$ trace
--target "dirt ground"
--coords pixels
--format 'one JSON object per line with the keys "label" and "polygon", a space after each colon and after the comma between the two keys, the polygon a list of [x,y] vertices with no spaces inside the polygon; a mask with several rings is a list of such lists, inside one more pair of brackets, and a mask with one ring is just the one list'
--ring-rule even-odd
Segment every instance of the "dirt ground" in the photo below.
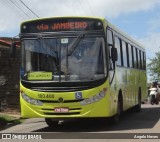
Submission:
{"label": "dirt ground", "polygon": [[18,116],[20,116],[20,108],[16,107],[18,108],[8,108],[2,111],[0,111],[0,114],[9,114],[15,116],[13,115]]}

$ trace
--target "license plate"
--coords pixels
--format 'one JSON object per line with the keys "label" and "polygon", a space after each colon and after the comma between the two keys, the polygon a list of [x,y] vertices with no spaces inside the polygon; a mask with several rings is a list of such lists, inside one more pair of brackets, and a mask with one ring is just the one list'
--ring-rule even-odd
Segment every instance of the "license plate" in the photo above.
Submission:
{"label": "license plate", "polygon": [[69,108],[54,108],[54,112],[60,113],[63,112],[69,112]]}

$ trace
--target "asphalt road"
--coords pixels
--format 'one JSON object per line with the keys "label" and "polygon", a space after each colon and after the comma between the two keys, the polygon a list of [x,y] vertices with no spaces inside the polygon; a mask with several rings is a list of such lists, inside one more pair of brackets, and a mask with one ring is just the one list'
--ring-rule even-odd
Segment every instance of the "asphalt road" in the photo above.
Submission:
{"label": "asphalt road", "polygon": [[[70,134],[70,136],[76,132],[76,136],[72,138],[79,139],[88,139],[87,136],[89,137],[93,135],[94,139],[99,139],[95,137],[101,137],[101,133],[102,134],[102,138],[104,133],[116,139],[123,137],[122,138],[126,137],[127,138],[131,136],[127,133],[134,134],[141,133],[141,136],[146,133],[151,134],[154,136],[153,133],[160,133],[160,104],[158,105],[143,104],[142,107],[142,111],[138,113],[134,113],[130,111],[125,113],[122,119],[119,123],[115,125],[111,125],[109,122],[105,123],[104,121],[98,120],[90,122],[91,121],[75,121],[63,123],[58,125],[58,126],[51,128],[48,127],[45,122],[44,119],[26,119],[22,124],[11,127],[2,131],[0,131],[0,133],[38,133],[44,133],[49,135],[53,137],[53,136],[57,135],[57,139],[62,139],[63,142],[63,138],[67,137],[66,134]],[[160,139],[160,136],[157,137]],[[110,141],[114,141],[112,140],[107,140]],[[101,141],[104,141],[105,137],[104,139]]]}

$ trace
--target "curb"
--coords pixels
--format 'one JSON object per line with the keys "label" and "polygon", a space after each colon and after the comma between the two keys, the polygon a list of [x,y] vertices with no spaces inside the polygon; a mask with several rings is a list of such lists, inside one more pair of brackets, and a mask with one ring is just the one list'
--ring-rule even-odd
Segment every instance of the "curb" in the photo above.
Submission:
{"label": "curb", "polygon": [[0,131],[2,131],[11,127],[19,124],[22,123],[21,120],[21,115],[17,114],[5,113],[0,112],[0,117],[2,115],[3,117],[3,115],[8,117],[12,117],[12,119],[10,120],[4,120],[3,122],[3,118],[0,124]]}
{"label": "curb", "polygon": [[19,114],[6,113],[4,113],[0,112],[0,115],[7,115],[13,117],[17,118],[15,119],[20,119],[21,117],[21,115]]}

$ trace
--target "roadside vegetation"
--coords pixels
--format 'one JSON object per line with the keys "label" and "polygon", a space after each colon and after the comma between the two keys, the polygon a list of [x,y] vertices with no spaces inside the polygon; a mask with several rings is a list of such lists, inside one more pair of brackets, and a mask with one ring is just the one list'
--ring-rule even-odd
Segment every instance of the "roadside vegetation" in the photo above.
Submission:
{"label": "roadside vegetation", "polygon": [[155,57],[151,59],[150,60],[150,61],[147,66],[148,71],[150,74],[152,81],[156,81],[154,80],[160,81],[160,51],[159,51],[155,53]]}
{"label": "roadside vegetation", "polygon": [[6,114],[7,115],[0,115],[0,131],[11,126],[19,124],[23,122],[23,120],[22,119],[11,116],[10,116]]}

